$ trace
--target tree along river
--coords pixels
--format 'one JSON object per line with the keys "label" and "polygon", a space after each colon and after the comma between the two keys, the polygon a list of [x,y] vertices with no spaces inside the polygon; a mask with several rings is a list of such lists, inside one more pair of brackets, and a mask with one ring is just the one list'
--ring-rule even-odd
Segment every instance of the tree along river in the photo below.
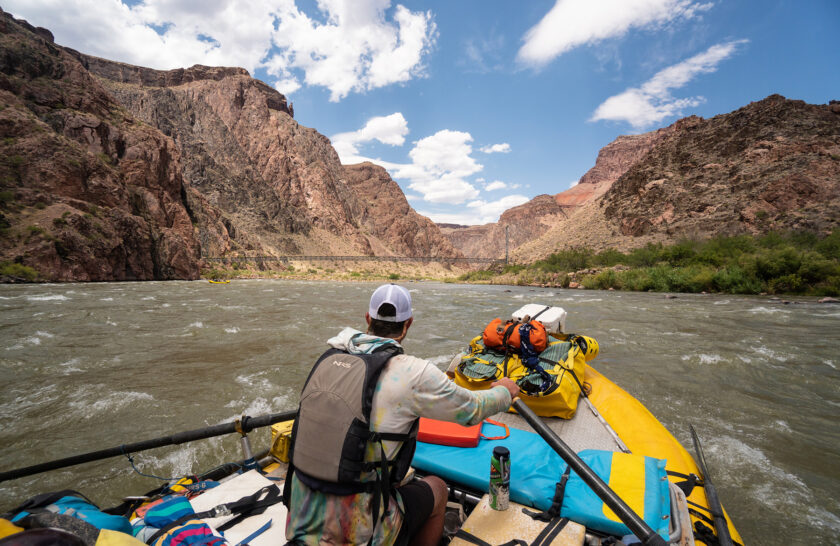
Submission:
{"label": "tree along river", "polygon": [[[702,441],[711,473],[723,503],[747,544],[835,544],[840,528],[840,306],[820,304],[811,299],[787,306],[766,297],[684,295],[668,300],[662,294],[589,291],[408,282],[414,300],[415,320],[405,344],[406,350],[444,367],[494,316],[506,316],[526,302],[559,305],[568,310],[567,330],[594,336],[602,351],[592,365],[643,402],[692,453],[688,424],[694,424]],[[229,421],[245,413],[252,416],[294,408],[304,379],[328,339],[344,326],[362,328],[369,295],[376,284],[266,280],[248,280],[218,286],[205,282],[168,282],[0,286],[0,471]],[[0,483],[0,512],[37,493],[68,488],[79,490],[102,506],[112,506],[125,494],[140,494],[158,485],[157,480],[135,474],[126,458],[116,458]],[[236,435],[134,454],[135,465],[144,473],[167,477],[205,470],[241,456]],[[255,444],[268,441],[268,428],[251,433]]]}

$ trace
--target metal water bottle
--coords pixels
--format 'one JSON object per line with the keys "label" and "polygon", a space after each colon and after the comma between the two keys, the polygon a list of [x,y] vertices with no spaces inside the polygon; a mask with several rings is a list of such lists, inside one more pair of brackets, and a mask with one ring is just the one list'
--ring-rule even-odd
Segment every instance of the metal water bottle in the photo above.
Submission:
{"label": "metal water bottle", "polygon": [[490,503],[490,507],[495,510],[507,510],[509,505],[510,467],[510,453],[508,449],[502,446],[494,447],[491,463],[489,487]]}

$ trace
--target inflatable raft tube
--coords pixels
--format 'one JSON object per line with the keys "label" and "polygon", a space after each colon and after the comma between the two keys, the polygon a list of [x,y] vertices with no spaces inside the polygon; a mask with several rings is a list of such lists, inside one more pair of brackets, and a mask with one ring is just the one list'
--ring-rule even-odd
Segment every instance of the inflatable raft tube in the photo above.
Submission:
{"label": "inflatable raft tube", "polygon": [[[592,389],[589,400],[621,439],[632,453],[668,460],[666,470],[686,475],[693,474],[700,476],[701,472],[691,455],[642,403],[587,364],[585,371],[585,381],[591,385]],[[694,487],[687,499],[691,502],[704,507],[706,510],[698,510],[711,518],[708,509],[709,504],[703,487],[699,485]],[[743,542],[724,509],[725,515],[732,539],[739,543]],[[714,526],[692,514],[692,523],[700,521],[714,530]],[[683,480],[683,478],[669,475],[669,480],[675,483]]]}

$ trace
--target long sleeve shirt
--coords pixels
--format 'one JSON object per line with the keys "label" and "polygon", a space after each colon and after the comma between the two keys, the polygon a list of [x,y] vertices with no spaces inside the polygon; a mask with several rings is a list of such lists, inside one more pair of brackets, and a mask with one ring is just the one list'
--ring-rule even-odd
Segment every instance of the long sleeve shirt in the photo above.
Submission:
{"label": "long sleeve shirt", "polygon": [[[494,414],[509,409],[511,402],[510,392],[502,386],[482,391],[470,391],[457,386],[438,368],[426,360],[403,354],[390,359],[378,382],[373,399],[371,414],[371,429],[377,432],[408,433],[417,418],[424,417],[473,425]],[[287,523],[287,540],[295,539],[306,545],[333,544],[366,544],[374,533],[374,544],[392,544],[397,537],[405,509],[398,495],[391,499],[390,514],[374,526],[370,493],[341,496],[328,495],[311,489],[293,477],[289,517]],[[365,461],[376,461],[381,457],[377,445],[368,444]],[[383,442],[388,459],[393,458],[401,445],[397,442]],[[340,335],[330,340],[332,347],[356,349],[352,344],[342,344]]]}

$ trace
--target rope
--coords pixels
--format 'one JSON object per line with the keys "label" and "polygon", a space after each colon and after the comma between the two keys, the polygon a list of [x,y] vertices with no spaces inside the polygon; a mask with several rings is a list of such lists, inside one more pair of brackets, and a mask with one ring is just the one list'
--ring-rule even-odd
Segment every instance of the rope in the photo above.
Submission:
{"label": "rope", "polygon": [[120,448],[122,453],[128,460],[134,472],[142,476],[157,479],[166,482],[170,482],[176,480],[180,478],[174,477],[162,477],[151,474],[147,474],[140,471],[135,465],[133,458],[130,454],[125,451],[125,444],[120,446]]}

